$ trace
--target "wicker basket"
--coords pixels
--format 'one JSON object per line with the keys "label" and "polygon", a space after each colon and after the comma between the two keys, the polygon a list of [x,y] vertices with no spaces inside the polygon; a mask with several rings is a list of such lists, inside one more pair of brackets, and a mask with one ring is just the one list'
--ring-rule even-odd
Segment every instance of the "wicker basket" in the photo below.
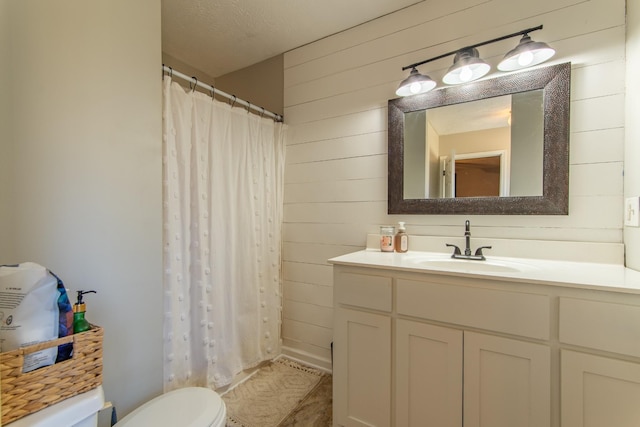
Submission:
{"label": "wicker basket", "polygon": [[[103,329],[92,324],[92,329],[81,333],[8,352],[0,353],[1,420],[0,426],[45,408],[60,401],[99,386],[102,382],[102,351]],[[73,341],[73,355],[71,359],[35,370],[27,373],[23,373],[23,363],[25,355],[48,348],[54,347]]]}

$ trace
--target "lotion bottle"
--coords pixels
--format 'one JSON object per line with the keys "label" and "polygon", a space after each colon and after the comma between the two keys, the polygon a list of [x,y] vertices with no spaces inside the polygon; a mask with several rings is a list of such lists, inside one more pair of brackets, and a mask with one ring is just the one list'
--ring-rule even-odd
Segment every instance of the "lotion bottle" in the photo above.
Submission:
{"label": "lotion bottle", "polygon": [[91,329],[89,322],[85,319],[86,305],[83,301],[83,295],[89,293],[96,293],[96,291],[81,291],[77,291],[77,301],[73,308],[74,315],[73,328],[73,332],[76,333],[83,332]]}
{"label": "lotion bottle", "polygon": [[408,248],[408,234],[406,233],[405,224],[404,222],[399,222],[398,231],[395,236],[395,248],[396,252],[403,253],[407,252]]}

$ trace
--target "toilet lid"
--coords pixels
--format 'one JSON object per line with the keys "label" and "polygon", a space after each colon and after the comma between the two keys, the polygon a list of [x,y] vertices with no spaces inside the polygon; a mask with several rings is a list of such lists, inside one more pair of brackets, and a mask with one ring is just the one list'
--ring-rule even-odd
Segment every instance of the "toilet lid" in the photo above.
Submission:
{"label": "toilet lid", "polygon": [[177,426],[186,427],[199,427],[224,426],[226,411],[224,403],[218,394],[211,389],[198,387],[187,387],[169,392],[159,396],[141,406],[116,423],[114,427],[173,427]]}

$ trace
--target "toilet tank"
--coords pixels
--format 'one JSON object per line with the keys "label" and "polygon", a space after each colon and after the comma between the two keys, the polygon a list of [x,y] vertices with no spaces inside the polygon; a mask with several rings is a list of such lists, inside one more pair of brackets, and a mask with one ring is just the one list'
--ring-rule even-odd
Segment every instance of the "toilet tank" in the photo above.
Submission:
{"label": "toilet tank", "polygon": [[102,386],[98,386],[97,388],[81,394],[74,396],[10,423],[5,425],[5,427],[59,427],[63,426],[76,427],[97,427],[98,412],[104,407],[104,394]]}

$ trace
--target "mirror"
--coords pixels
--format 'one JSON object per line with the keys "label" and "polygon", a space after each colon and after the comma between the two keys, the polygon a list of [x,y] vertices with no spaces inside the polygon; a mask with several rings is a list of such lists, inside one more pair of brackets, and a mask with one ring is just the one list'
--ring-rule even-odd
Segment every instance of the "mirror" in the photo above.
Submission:
{"label": "mirror", "polygon": [[421,95],[389,100],[389,150],[388,214],[525,214],[554,215],[568,213],[569,123],[570,63],[566,63],[453,87],[448,87]]}
{"label": "mirror", "polygon": [[404,165],[403,178],[405,199],[475,197],[542,196],[543,144],[543,92],[539,89],[531,91],[500,96],[476,101],[409,112],[404,114]]}

